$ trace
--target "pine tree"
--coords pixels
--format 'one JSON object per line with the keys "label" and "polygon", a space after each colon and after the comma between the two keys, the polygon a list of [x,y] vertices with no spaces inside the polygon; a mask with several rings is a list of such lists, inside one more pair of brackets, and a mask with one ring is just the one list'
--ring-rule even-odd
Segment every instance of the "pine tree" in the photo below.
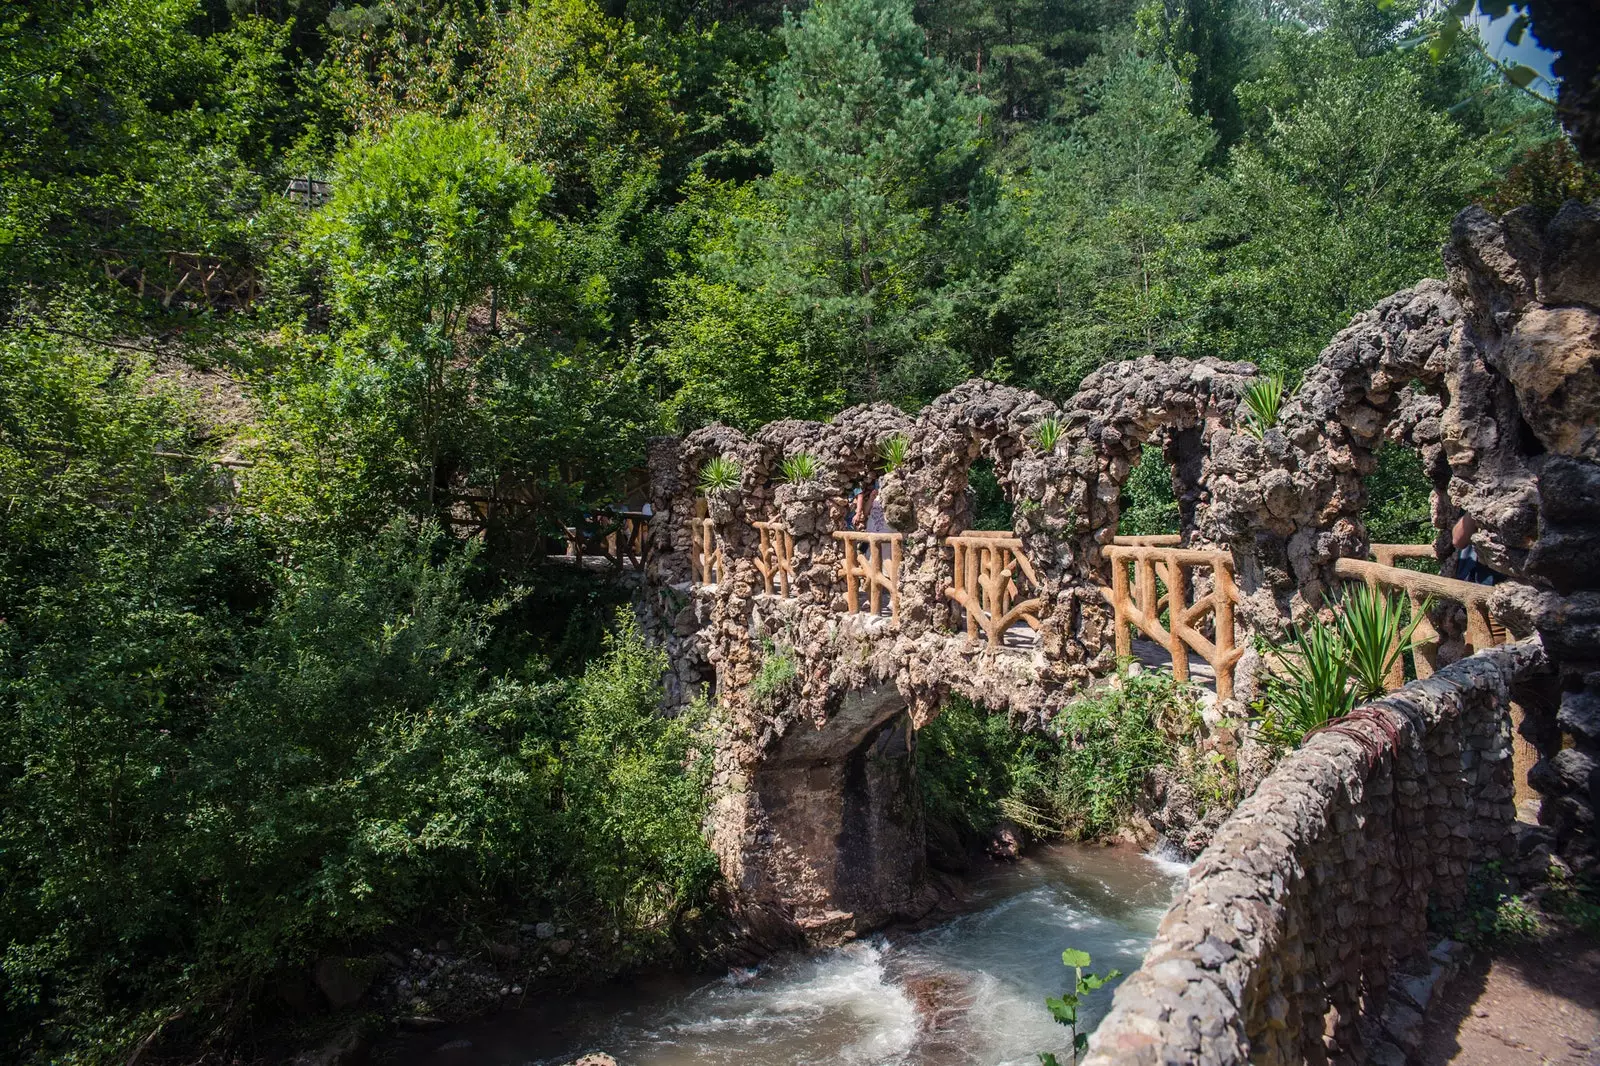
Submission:
{"label": "pine tree", "polygon": [[1167,65],[1128,53],[1101,64],[1085,93],[1087,110],[1063,140],[1037,142],[1032,157],[1033,168],[1018,197],[1026,210],[1024,250],[1008,280],[1008,298],[1028,324],[1017,345],[1037,386],[1057,394],[1069,394],[1085,374],[1105,362],[1146,354],[1178,354],[1191,344],[1195,313],[1192,295],[1205,275],[1204,226],[1208,188],[1205,165],[1216,139],[1208,124],[1190,114],[1187,83]]}
{"label": "pine tree", "polygon": [[942,60],[927,55],[908,0],[819,0],[800,18],[788,17],[782,32],[789,53],[775,70],[767,105],[768,144],[775,169],[768,185],[781,219],[764,264],[774,285],[787,288],[807,316],[821,319],[860,367],[868,396],[898,391],[886,378],[892,371],[902,381],[927,376],[919,361],[942,356],[939,320],[949,312],[938,292],[954,231],[959,227],[977,166],[983,101],[962,91],[958,77]]}

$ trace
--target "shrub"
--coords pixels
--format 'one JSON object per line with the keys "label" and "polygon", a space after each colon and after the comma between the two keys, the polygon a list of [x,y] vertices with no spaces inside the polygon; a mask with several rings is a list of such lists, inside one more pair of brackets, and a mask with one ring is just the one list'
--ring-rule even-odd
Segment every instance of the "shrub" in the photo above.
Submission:
{"label": "shrub", "polygon": [[909,452],[909,439],[903,434],[895,434],[882,441],[879,447],[879,455],[882,468],[884,473],[891,473],[906,462]]}
{"label": "shrub", "polygon": [[1363,700],[1381,695],[1386,691],[1387,678],[1397,662],[1414,647],[1411,638],[1431,607],[1431,599],[1412,612],[1410,623],[1404,622],[1405,600],[1399,593],[1381,591],[1364,583],[1346,584],[1336,618],[1340,639],[1355,686],[1355,699]]}
{"label": "shrub", "polygon": [[1062,427],[1059,419],[1052,417],[1046,417],[1036,426],[1034,432],[1034,441],[1040,452],[1045,455],[1053,454],[1062,434]]}
{"label": "shrub", "polygon": [[699,482],[700,491],[706,493],[736,489],[742,476],[742,469],[738,461],[730,457],[718,455],[713,457],[705,463],[701,470]]}
{"label": "shrub", "polygon": [[1267,677],[1263,711],[1260,722],[1263,733],[1269,741],[1286,746],[1298,745],[1307,733],[1352,710],[1356,703],[1355,692],[1350,683],[1350,668],[1345,646],[1338,627],[1315,619],[1310,624],[1295,627],[1291,644],[1271,650],[1277,668]]}
{"label": "shrub", "polygon": [[1277,424],[1284,391],[1284,379],[1281,373],[1273,373],[1252,381],[1246,388],[1245,400],[1249,410],[1246,423],[1246,430],[1259,440],[1268,429]]}
{"label": "shrub", "polygon": [[785,458],[780,462],[780,480],[792,484],[807,482],[815,479],[819,472],[819,463],[815,455],[802,451]]}
{"label": "shrub", "polygon": [[1001,817],[1009,818],[1041,837],[1090,838],[1114,831],[1131,812],[1150,770],[1162,765],[1219,778],[1220,770],[1207,759],[1179,759],[1180,737],[1194,728],[1194,706],[1170,675],[1150,673],[1126,677],[1120,689],[1106,689],[1073,702],[1056,716],[1057,736],[1018,729],[1002,714],[992,714],[967,700],[952,697],[939,717],[921,731],[918,744],[918,771],[929,821],[956,827],[970,838],[990,829]]}
{"label": "shrub", "polygon": [[758,703],[768,703],[788,688],[798,676],[797,665],[791,648],[778,646],[775,642],[768,640],[763,642],[763,653],[758,673],[751,683],[751,694]]}
{"label": "shrub", "polygon": [[1070,703],[1055,720],[1063,742],[1058,762],[1056,779],[1048,791],[1048,802],[1071,836],[1090,837],[1112,832],[1130,812],[1150,769],[1174,762],[1177,733],[1189,726],[1192,709],[1171,675],[1149,672],[1123,678],[1121,685]]}

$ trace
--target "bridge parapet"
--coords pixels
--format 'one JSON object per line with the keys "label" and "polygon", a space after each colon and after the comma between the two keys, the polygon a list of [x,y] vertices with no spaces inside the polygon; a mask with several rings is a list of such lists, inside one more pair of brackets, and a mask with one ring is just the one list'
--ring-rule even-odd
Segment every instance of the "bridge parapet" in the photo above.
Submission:
{"label": "bridge parapet", "polygon": [[1176,1062],[1229,1066],[1378,1061],[1372,1026],[1360,1026],[1363,1012],[1375,1022],[1382,1014],[1391,974],[1426,948],[1427,910],[1461,907],[1471,875],[1490,861],[1513,858],[1515,811],[1508,707],[1515,687],[1546,667],[1542,646],[1530,641],[1484,651],[1364,707],[1315,734],[1287,757],[1228,819],[1190,870],[1187,885],[1163,920],[1141,967],[1117,989],[1110,1013],[1094,1033],[1085,1066],[1151,1066]]}
{"label": "bridge parapet", "polygon": [[[1600,630],[1600,433],[1600,314],[1574,263],[1600,226],[1600,209],[1567,205],[1541,236],[1528,217],[1462,213],[1447,251],[1452,284],[1429,280],[1381,301],[1334,337],[1271,424],[1250,428],[1241,398],[1256,369],[1249,364],[1145,357],[1099,369],[1061,406],[1028,391],[974,379],[910,416],[882,403],[848,409],[829,423],[778,421],[749,436],[722,425],[652,442],[649,589],[677,671],[669,692],[684,699],[697,682],[711,683],[725,719],[717,756],[715,842],[726,876],[755,904],[809,929],[821,910],[864,928],[904,910],[914,877],[851,882],[848,905],[819,888],[804,904],[786,894],[784,877],[832,865],[786,837],[785,813],[803,808],[761,789],[763,766],[796,738],[817,732],[832,744],[802,750],[835,769],[871,747],[880,759],[907,758],[916,733],[957,692],[1029,724],[1044,724],[1085,681],[1110,672],[1129,622],[1158,633],[1187,665],[1187,648],[1213,661],[1221,684],[1233,664],[1240,701],[1261,671],[1251,637],[1277,638],[1315,612],[1367,554],[1364,484],[1385,441],[1416,447],[1432,484],[1437,558],[1445,558],[1455,518],[1470,515],[1479,558],[1507,578],[1493,602],[1519,632],[1537,629],[1564,671],[1561,717],[1542,709],[1530,733],[1547,758],[1548,810],[1563,839],[1588,840],[1600,800],[1572,762],[1600,755],[1600,694],[1592,634]],[[1172,465],[1183,528],[1178,543],[1116,546],[1121,489],[1146,444],[1158,445]],[[1013,528],[1000,538],[975,536],[968,471],[983,456],[1014,506]],[[1150,564],[1123,599],[1120,625],[1113,571],[1144,554]],[[847,729],[831,724],[868,691],[875,711]],[[881,777],[865,804],[908,793]],[[718,484],[698,489],[708,461],[726,459]],[[854,525],[852,495],[858,489],[877,498]],[[1008,640],[1006,619],[1026,621],[1031,641]],[[1165,569],[1167,623],[1151,574]],[[858,816],[886,827],[889,814],[874,806]],[[872,748],[890,734],[911,740]],[[785,778],[803,792],[805,775]]]}

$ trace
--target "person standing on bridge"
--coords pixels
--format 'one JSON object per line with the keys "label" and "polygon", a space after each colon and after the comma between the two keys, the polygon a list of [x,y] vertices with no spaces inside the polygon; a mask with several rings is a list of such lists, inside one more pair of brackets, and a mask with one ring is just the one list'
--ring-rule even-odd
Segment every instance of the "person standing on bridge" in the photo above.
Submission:
{"label": "person standing on bridge", "polygon": [[1464,514],[1455,524],[1452,530],[1452,543],[1456,550],[1455,575],[1456,579],[1489,586],[1495,585],[1501,575],[1480,560],[1471,539],[1477,528],[1475,520],[1471,515]]}

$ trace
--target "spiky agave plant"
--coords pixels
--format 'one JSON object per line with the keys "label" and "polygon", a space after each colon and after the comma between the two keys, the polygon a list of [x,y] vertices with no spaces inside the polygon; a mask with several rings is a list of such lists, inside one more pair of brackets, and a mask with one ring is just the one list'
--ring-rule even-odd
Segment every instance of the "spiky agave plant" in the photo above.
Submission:
{"label": "spiky agave plant", "polygon": [[1362,582],[1346,585],[1338,611],[1336,624],[1355,686],[1355,698],[1362,700],[1382,695],[1386,690],[1387,679],[1400,657],[1414,648],[1413,635],[1431,607],[1431,598],[1414,612],[1409,622],[1404,619],[1404,599],[1397,593],[1383,591]]}
{"label": "spiky agave plant", "polygon": [[705,463],[700,472],[699,486],[702,492],[709,493],[737,488],[742,474],[742,470],[738,461],[730,457],[718,455],[713,457]]}
{"label": "spiky agave plant", "polygon": [[783,459],[779,466],[779,480],[789,483],[796,484],[813,480],[818,476],[820,465],[816,456],[809,452],[801,451]]}
{"label": "spiky agave plant", "polygon": [[1350,665],[1343,639],[1338,626],[1315,620],[1308,624],[1294,628],[1292,641],[1273,650],[1277,670],[1268,678],[1263,730],[1269,739],[1287,745],[1297,745],[1307,733],[1353,710],[1356,704],[1356,693],[1350,682]]}
{"label": "spiky agave plant", "polygon": [[897,433],[883,440],[879,447],[880,458],[884,473],[891,473],[905,462],[909,453],[909,439],[903,434]]}
{"label": "spiky agave plant", "polygon": [[1034,434],[1035,443],[1042,454],[1049,455],[1053,453],[1062,435],[1062,429],[1060,421],[1056,417],[1052,416],[1044,419],[1035,427]]}
{"label": "spiky agave plant", "polygon": [[1245,429],[1259,440],[1263,437],[1267,429],[1277,424],[1284,393],[1284,379],[1282,374],[1274,373],[1256,379],[1247,386],[1244,399],[1250,410]]}

